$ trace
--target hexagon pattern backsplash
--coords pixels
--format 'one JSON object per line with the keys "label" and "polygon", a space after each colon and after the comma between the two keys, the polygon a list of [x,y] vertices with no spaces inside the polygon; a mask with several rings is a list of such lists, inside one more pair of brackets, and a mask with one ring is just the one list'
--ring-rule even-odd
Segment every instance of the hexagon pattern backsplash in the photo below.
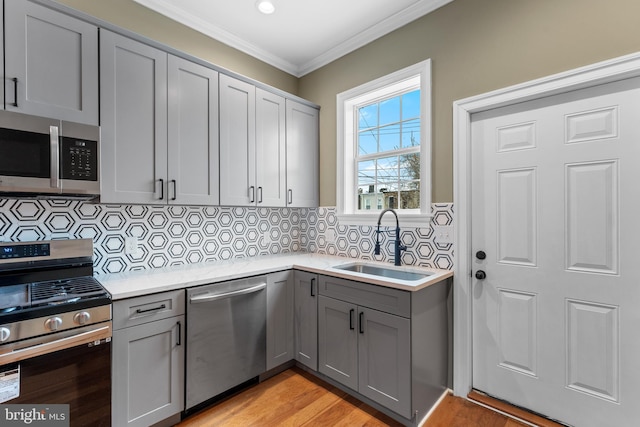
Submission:
{"label": "hexagon pattern backsplash", "polygon": [[[354,258],[372,259],[376,227],[345,226],[338,223],[334,208],[267,208],[105,205],[73,201],[0,199],[0,240],[5,241],[25,241],[76,238],[92,238],[94,242],[94,268],[97,275],[164,267],[168,266],[290,252],[314,252]],[[403,263],[445,268],[453,268],[452,244],[435,244],[433,228],[422,229],[403,228],[401,237],[408,250],[403,255]],[[434,223],[442,225],[452,224],[452,204],[433,204]],[[393,262],[393,241],[387,237],[383,241],[383,254],[374,258]],[[127,238],[137,238],[137,250],[126,251]]]}

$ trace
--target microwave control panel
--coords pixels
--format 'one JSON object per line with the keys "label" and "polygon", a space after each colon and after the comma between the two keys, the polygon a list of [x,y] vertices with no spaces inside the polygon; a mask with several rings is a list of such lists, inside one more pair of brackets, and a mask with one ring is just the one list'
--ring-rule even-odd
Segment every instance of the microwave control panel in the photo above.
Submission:
{"label": "microwave control panel", "polygon": [[97,141],[86,140],[68,137],[61,137],[61,144],[60,162],[61,170],[61,178],[64,179],[88,181],[98,181],[98,146]]}

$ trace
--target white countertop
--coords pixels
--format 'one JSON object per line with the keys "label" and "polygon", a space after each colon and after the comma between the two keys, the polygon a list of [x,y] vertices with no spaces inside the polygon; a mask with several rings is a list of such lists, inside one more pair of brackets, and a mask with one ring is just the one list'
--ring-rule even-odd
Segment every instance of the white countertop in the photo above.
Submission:
{"label": "white countertop", "polygon": [[[295,269],[399,289],[410,291],[417,291],[452,276],[452,271],[413,266],[394,267],[388,263],[318,254],[300,253],[285,254],[238,259],[227,261],[200,263],[157,269],[102,275],[97,278],[111,294],[114,300],[208,284],[291,269]],[[332,267],[359,262],[379,265],[413,272],[430,274],[423,279],[411,281],[392,279],[338,269]]]}

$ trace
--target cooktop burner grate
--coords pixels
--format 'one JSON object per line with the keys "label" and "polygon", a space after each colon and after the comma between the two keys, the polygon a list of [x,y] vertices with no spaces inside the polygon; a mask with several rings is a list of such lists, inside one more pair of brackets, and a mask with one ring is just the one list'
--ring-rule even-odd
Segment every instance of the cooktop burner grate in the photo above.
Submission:
{"label": "cooktop burner grate", "polygon": [[105,292],[101,285],[92,277],[80,277],[75,278],[35,283],[31,284],[31,304],[53,303],[85,298],[97,295],[103,295]]}

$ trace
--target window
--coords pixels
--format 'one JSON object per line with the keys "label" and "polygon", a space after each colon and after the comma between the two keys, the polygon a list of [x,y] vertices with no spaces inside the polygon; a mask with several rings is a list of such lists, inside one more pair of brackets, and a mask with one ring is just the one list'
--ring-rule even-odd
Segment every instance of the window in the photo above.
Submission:
{"label": "window", "polygon": [[430,59],[337,95],[338,111],[337,206],[339,221],[348,224],[375,224],[381,209],[394,208],[401,218],[402,225],[423,226],[429,223],[431,206],[430,169],[431,104],[430,99]]}

